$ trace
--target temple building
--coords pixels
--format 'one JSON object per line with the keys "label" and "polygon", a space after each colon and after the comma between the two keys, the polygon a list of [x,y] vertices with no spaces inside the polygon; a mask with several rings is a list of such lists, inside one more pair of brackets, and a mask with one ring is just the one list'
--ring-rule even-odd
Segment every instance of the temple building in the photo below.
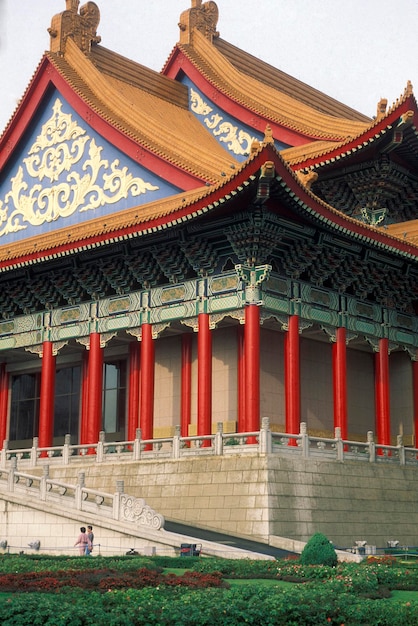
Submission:
{"label": "temple building", "polygon": [[391,107],[382,99],[371,119],[226,42],[218,32],[218,5],[196,0],[180,16],[179,38],[160,74],[107,49],[101,42],[99,7],[93,2],[66,1],[66,9],[51,19],[50,45],[0,139],[0,440],[15,448],[30,447],[35,436],[41,448],[60,444],[68,433],[73,443],[95,443],[103,431],[108,441],[133,441],[139,427],[143,439],[170,437],[179,426],[182,436],[211,434],[221,423],[224,433],[259,432],[262,417],[269,417],[272,431],[295,434],[304,421],[310,434],[333,438],[336,426],[345,440],[364,441],[371,430],[379,444],[395,444],[398,434],[408,446],[417,446],[418,406],[418,110],[411,83]]}

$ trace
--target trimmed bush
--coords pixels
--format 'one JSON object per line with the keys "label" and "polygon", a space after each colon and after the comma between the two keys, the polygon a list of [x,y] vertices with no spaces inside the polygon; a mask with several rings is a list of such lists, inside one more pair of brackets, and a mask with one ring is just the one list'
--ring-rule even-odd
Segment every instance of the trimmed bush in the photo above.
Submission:
{"label": "trimmed bush", "polygon": [[323,565],[332,567],[336,566],[338,561],[336,553],[331,543],[323,533],[315,533],[307,543],[302,552],[300,558],[300,562],[304,565]]}

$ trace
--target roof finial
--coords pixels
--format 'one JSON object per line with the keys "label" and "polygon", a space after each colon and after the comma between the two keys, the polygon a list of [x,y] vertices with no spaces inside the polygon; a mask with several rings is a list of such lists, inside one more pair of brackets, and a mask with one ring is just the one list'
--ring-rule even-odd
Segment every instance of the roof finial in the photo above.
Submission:
{"label": "roof finial", "polygon": [[274,141],[273,134],[271,127],[269,124],[267,124],[265,130],[263,142],[264,145],[274,145]]}
{"label": "roof finial", "polygon": [[50,51],[63,55],[65,51],[65,45],[67,38],[71,37],[81,50],[85,53],[90,53],[92,44],[99,43],[101,38],[96,35],[97,30],[100,20],[100,12],[98,6],[93,2],[89,1],[80,8],[80,14],[78,14],[78,7],[81,0],[66,0],[66,10],[52,17],[51,26],[48,30],[50,37]]}
{"label": "roof finial", "polygon": [[308,189],[310,190],[313,184],[318,178],[318,173],[313,171],[314,170],[310,170],[307,172],[303,172],[301,171],[297,172],[297,175],[302,184]]}
{"label": "roof finial", "polygon": [[381,98],[378,103],[377,105],[377,109],[376,118],[377,121],[381,119],[386,115],[387,105],[388,102],[386,98]]}
{"label": "roof finial", "polygon": [[66,10],[75,13],[77,13],[80,0],[66,0]]}
{"label": "roof finial", "polygon": [[202,0],[192,0],[192,5],[191,9],[185,11],[181,14],[179,23],[180,33],[180,44],[192,44],[192,32],[194,29],[198,30],[208,39],[212,42],[214,38],[220,37],[216,29],[219,14],[218,8],[215,2],[209,1],[202,4]]}
{"label": "roof finial", "polygon": [[408,97],[412,95],[413,93],[413,86],[411,81],[409,80],[408,79],[407,84],[405,91],[405,96]]}

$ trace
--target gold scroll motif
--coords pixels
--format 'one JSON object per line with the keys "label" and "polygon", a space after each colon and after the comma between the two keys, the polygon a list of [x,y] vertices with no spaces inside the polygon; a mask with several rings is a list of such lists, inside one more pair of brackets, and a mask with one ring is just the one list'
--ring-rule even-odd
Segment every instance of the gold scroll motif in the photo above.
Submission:
{"label": "gold scroll motif", "polygon": [[240,129],[229,121],[225,121],[221,115],[214,113],[210,117],[209,115],[213,110],[202,98],[198,92],[191,88],[190,93],[191,110],[199,116],[204,116],[204,123],[215,137],[219,137],[219,141],[227,144],[227,148],[233,153],[237,155],[249,155],[252,143],[258,140],[244,130]]}
{"label": "gold scroll motif", "polygon": [[[60,218],[66,218],[78,211],[94,210],[106,204],[114,204],[129,196],[135,197],[160,188],[128,172],[128,167],[121,167],[118,158],[110,162],[101,158],[102,147],[98,146],[94,138],[89,137],[83,129],[72,119],[72,115],[63,113],[61,100],[57,98],[54,103],[52,116],[43,126],[40,134],[29,150],[28,157],[23,160],[28,175],[37,182],[30,188],[24,178],[24,167],[19,165],[17,173],[11,180],[12,185],[11,189],[0,202],[0,237],[12,233],[25,229],[30,225],[38,227],[47,222],[52,222]],[[73,171],[73,167],[84,160],[82,170],[84,174]],[[65,181],[59,179],[65,175]],[[49,186],[45,184],[46,180],[50,182]]]}

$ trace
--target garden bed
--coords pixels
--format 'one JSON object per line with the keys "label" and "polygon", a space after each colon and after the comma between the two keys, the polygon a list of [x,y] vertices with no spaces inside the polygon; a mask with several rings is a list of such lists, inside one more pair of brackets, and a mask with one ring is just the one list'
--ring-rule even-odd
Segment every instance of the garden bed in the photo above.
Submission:
{"label": "garden bed", "polygon": [[87,558],[73,557],[5,556],[0,558],[0,621],[3,626],[33,625],[40,626],[184,626],[223,626],[245,624],[264,626],[375,626],[416,626],[418,622],[418,567],[412,564],[400,564],[394,559],[371,559],[361,564],[340,564],[335,567],[307,566],[295,561],[232,561],[220,559],[206,559],[155,557],[101,557]]}

